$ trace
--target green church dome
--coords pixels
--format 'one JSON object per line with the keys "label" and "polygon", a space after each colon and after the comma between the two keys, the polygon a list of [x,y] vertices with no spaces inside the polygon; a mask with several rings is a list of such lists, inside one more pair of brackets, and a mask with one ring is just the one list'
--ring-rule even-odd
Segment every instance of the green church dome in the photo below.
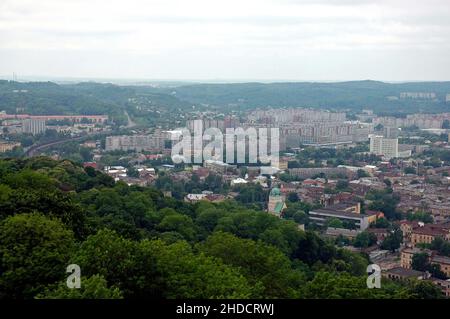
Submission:
{"label": "green church dome", "polygon": [[275,187],[271,190],[270,195],[271,196],[281,196],[281,192],[279,188]]}

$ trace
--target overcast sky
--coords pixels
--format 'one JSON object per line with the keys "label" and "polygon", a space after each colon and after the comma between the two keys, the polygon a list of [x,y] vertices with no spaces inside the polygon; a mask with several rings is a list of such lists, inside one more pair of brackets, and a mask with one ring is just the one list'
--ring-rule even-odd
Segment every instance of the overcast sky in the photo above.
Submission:
{"label": "overcast sky", "polygon": [[450,0],[206,0],[0,0],[0,76],[10,78],[13,71],[20,76],[108,78],[227,80],[351,80],[368,79],[392,81],[419,80],[450,80]]}

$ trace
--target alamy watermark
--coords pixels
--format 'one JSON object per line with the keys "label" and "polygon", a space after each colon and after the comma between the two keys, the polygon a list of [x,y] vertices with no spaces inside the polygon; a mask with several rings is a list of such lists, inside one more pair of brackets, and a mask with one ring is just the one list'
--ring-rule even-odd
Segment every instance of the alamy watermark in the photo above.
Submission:
{"label": "alamy watermark", "polygon": [[172,160],[175,164],[186,163],[191,163],[200,164],[207,160],[218,161],[230,164],[234,163],[238,164],[253,163],[269,164],[273,167],[278,167],[279,163],[279,157],[280,141],[279,128],[257,128],[253,127],[241,128],[226,128],[224,133],[218,128],[208,128],[203,130],[203,120],[195,120],[193,123],[193,132],[187,128],[180,128],[173,131],[171,137],[173,146],[171,155]]}
{"label": "alamy watermark", "polygon": [[366,283],[367,281],[367,287],[370,289],[377,288],[381,288],[381,269],[379,265],[375,264],[370,264],[372,265],[368,265],[367,269],[368,277]]}
{"label": "alamy watermark", "polygon": [[79,265],[75,264],[71,264],[67,266],[66,271],[68,273],[72,273],[67,277],[66,284],[69,289],[71,289],[77,288],[77,289],[81,288],[81,269]]}

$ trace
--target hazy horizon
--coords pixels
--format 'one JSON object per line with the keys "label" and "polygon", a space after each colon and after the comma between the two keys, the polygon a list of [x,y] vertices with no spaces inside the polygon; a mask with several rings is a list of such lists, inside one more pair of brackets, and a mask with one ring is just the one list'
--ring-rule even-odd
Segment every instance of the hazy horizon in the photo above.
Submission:
{"label": "hazy horizon", "polygon": [[422,83],[441,83],[450,82],[450,80],[395,80],[397,81],[387,80],[361,79],[335,80],[294,79],[188,79],[190,78],[183,79],[169,78],[165,79],[151,78],[113,78],[91,77],[69,77],[33,76],[22,76],[15,74],[15,80],[14,75],[8,76],[4,76],[0,75],[0,80],[23,82],[51,82],[63,84],[87,82],[100,83],[110,83],[120,85],[142,85],[154,83],[205,84],[228,84],[259,83],[263,84],[280,83],[335,83],[354,82],[369,81],[386,83],[391,84]]}

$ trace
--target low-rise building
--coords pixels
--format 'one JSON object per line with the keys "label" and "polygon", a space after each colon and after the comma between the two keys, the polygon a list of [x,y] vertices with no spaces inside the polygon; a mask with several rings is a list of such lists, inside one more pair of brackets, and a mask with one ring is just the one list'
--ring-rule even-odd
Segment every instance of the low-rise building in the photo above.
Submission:
{"label": "low-rise building", "polygon": [[361,233],[361,230],[354,230],[342,228],[329,227],[328,226],[324,236],[332,237],[334,238],[339,236],[343,236],[347,238],[353,239],[354,238],[359,234]]}
{"label": "low-rise building", "polygon": [[402,280],[411,279],[415,279],[422,280],[424,277],[424,273],[419,271],[414,270],[400,267],[396,267],[383,272],[382,275],[383,277],[398,281]]}
{"label": "low-rise building", "polygon": [[340,220],[343,222],[347,222],[355,225],[356,228],[362,231],[367,229],[369,226],[373,217],[372,215],[360,214],[360,202],[356,203],[342,203],[324,208],[312,210],[309,212],[309,216],[310,220],[321,226],[325,226],[328,220],[335,218]]}
{"label": "low-rise building", "polygon": [[230,164],[215,160],[206,160],[203,162],[203,166],[211,171],[216,172],[214,173],[224,174],[230,169],[234,167],[235,166],[230,165]]}
{"label": "low-rise building", "polygon": [[439,287],[441,290],[444,296],[449,297],[450,297],[450,280],[445,280],[434,278],[430,278],[429,280]]}
{"label": "low-rise building", "polygon": [[185,202],[193,203],[201,201],[207,201],[216,203],[224,201],[227,197],[221,194],[202,193],[200,194],[187,194],[184,199]]}
{"label": "low-rise building", "polygon": [[22,146],[20,145],[22,144],[15,142],[0,142],[0,153],[2,153],[13,150],[14,148]]}
{"label": "low-rise building", "polygon": [[427,249],[411,248],[404,248],[400,253],[400,263],[402,268],[411,269],[412,267],[412,263],[413,257],[415,254],[426,253],[430,258],[433,252]]}
{"label": "low-rise building", "polygon": [[444,273],[445,273],[447,277],[450,277],[450,258],[445,256],[442,256],[436,255],[432,257],[430,263],[433,264],[437,264],[440,266],[440,270]]}
{"label": "low-rise building", "polygon": [[414,227],[411,232],[411,241],[412,245],[416,245],[420,243],[430,244],[436,237],[440,237],[445,240],[450,241],[450,229],[446,226],[434,224],[428,224],[418,223],[418,227]]}

